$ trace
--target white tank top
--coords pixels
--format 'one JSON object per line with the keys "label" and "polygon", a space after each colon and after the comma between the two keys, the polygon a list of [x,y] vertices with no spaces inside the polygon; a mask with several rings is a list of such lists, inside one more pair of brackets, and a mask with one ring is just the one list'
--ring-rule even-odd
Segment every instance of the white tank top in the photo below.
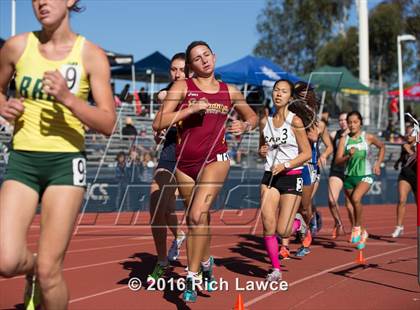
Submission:
{"label": "white tank top", "polygon": [[[265,143],[269,146],[269,150],[267,156],[266,155],[265,171],[270,171],[275,165],[284,163],[288,162],[297,157],[299,152],[297,143],[292,127],[291,127],[293,118],[295,114],[289,111],[285,121],[281,127],[277,128],[274,126],[272,117],[268,117],[267,122],[265,126],[263,131]],[[301,170],[303,167],[298,167],[291,170]]]}

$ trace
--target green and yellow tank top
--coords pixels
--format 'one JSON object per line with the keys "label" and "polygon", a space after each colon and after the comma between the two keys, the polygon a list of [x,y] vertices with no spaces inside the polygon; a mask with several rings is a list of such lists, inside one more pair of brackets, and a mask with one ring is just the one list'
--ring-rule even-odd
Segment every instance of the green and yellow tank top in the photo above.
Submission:
{"label": "green and yellow tank top", "polygon": [[371,165],[369,161],[369,146],[366,140],[366,135],[364,131],[360,136],[356,138],[351,138],[348,134],[346,137],[345,146],[345,150],[344,155],[349,155],[350,148],[355,148],[356,150],[352,157],[347,161],[346,165],[345,176],[366,176],[372,174],[372,169]]}
{"label": "green and yellow tank top", "polygon": [[16,120],[13,141],[13,149],[18,150],[48,152],[78,152],[84,150],[84,131],[82,123],[77,119],[69,109],[52,97],[43,92],[42,83],[44,72],[49,71],[59,70],[65,79],[71,92],[80,99],[87,100],[89,89],[89,81],[83,66],[82,57],[82,51],[85,40],[80,34],[76,40],[70,53],[62,60],[50,60],[41,55],[39,48],[39,38],[32,32],[28,34],[26,47],[16,66],[16,89],[18,94],[24,98],[25,109],[22,115]]}

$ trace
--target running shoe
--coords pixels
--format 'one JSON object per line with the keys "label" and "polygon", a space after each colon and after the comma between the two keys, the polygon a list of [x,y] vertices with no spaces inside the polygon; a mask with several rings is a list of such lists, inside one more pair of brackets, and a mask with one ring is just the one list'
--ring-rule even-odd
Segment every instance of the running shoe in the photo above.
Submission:
{"label": "running shoe", "polygon": [[333,228],[332,235],[332,239],[336,239],[339,236],[344,234],[345,233],[343,227],[343,225],[339,224],[337,225]]}
{"label": "running shoe", "polygon": [[392,234],[392,238],[397,238],[403,235],[404,233],[404,227],[402,226],[396,226],[394,232]]}
{"label": "running shoe", "polygon": [[311,230],[307,230],[307,232],[305,236],[305,238],[304,238],[302,243],[304,247],[308,248],[311,245],[312,241],[312,237]]}
{"label": "running shoe", "polygon": [[181,232],[176,239],[174,239],[168,252],[168,259],[170,262],[174,262],[178,259],[180,251],[180,249],[186,237],[185,233]]}
{"label": "running shoe", "polygon": [[288,247],[286,246],[281,246],[279,254],[280,255],[280,259],[290,259],[290,251]]}
{"label": "running shoe", "polygon": [[351,239],[350,237],[351,243],[358,243],[360,241],[361,235],[361,231],[360,227],[354,227],[352,228]]}
{"label": "running shoe", "polygon": [[307,247],[301,246],[303,247],[300,247],[297,251],[295,256],[298,257],[303,257],[310,253],[311,252],[309,248]]}
{"label": "running shoe", "polygon": [[159,263],[156,263],[156,264],[152,273],[153,274],[148,275],[147,280],[147,282],[149,285],[156,282],[158,279],[163,277],[169,268],[169,264],[167,265],[163,265]]}
{"label": "running shoe", "polygon": [[197,292],[194,283],[194,278],[190,277],[187,277],[186,282],[186,287],[184,292],[183,293],[183,300],[186,302],[196,302],[197,296]]}
{"label": "running shoe", "polygon": [[31,275],[26,277],[26,285],[24,293],[24,309],[27,310],[35,310],[40,309],[41,305],[41,292],[38,281],[37,280],[35,275]]}
{"label": "running shoe", "polygon": [[363,231],[360,236],[360,239],[356,247],[357,247],[358,250],[361,250],[365,248],[367,239],[369,235],[368,234],[366,230],[363,230]]}
{"label": "running shoe", "polygon": [[277,282],[281,281],[282,277],[281,271],[277,270],[279,269],[274,269],[269,273],[268,273],[266,277],[266,281],[271,282]]}
{"label": "running shoe", "polygon": [[215,282],[217,282],[216,281],[213,275],[214,258],[211,255],[209,259],[210,261],[210,265],[208,269],[206,270],[202,267],[204,266],[201,267],[202,271],[202,277],[205,284],[206,289],[208,292],[212,292],[213,290],[214,285],[211,284]]}

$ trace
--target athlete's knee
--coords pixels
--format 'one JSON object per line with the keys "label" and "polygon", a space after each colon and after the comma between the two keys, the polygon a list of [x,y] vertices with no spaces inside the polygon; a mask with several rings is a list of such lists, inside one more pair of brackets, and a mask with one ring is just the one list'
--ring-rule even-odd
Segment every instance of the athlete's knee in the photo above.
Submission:
{"label": "athlete's knee", "polygon": [[62,280],[61,267],[60,263],[53,260],[42,260],[38,259],[36,269],[37,273],[37,277],[39,281],[40,285],[43,290],[48,290],[52,288],[57,286]]}
{"label": "athlete's knee", "polygon": [[191,211],[188,216],[190,225],[195,226],[203,225],[207,225],[208,212],[202,212],[201,210],[197,210],[195,211]]}
{"label": "athlete's knee", "polygon": [[19,266],[20,266],[19,261],[10,257],[5,256],[0,254],[0,276],[7,278],[15,277],[14,276],[18,274]]}
{"label": "athlete's knee", "polygon": [[335,207],[337,205],[337,201],[334,197],[330,196],[328,198],[328,203],[330,208],[333,207]]}
{"label": "athlete's knee", "polygon": [[407,197],[400,197],[399,200],[398,205],[399,203],[399,206],[403,207],[405,206],[407,201]]}
{"label": "athlete's knee", "polygon": [[264,222],[263,228],[264,234],[265,236],[269,236],[274,235],[276,231],[275,222],[273,221],[269,221],[265,223]]}
{"label": "athlete's knee", "polygon": [[16,252],[10,251],[4,248],[0,253],[0,276],[7,278],[13,277],[21,273],[25,268],[28,263],[25,257],[25,252]]}
{"label": "athlete's knee", "polygon": [[274,235],[276,230],[276,224],[275,220],[271,219],[263,219],[263,225],[264,235],[268,236],[270,235]]}
{"label": "athlete's knee", "polygon": [[351,201],[353,205],[353,206],[360,205],[362,200],[362,197],[353,195],[351,199]]}

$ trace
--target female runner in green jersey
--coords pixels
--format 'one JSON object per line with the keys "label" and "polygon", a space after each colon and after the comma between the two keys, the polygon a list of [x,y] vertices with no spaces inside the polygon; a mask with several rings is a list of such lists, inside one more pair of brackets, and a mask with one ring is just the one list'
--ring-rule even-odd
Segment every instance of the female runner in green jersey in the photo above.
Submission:
{"label": "female runner in green jersey", "polygon": [[[364,249],[368,234],[366,230],[361,228],[362,224],[362,198],[368,191],[374,180],[374,175],[380,175],[380,166],[384,159],[385,151],[385,145],[374,135],[362,131],[363,120],[361,115],[358,111],[354,111],[348,114],[347,119],[348,127],[350,131],[349,135],[344,135],[340,140],[335,163],[339,165],[345,163],[345,173],[344,186],[346,195],[350,200],[354,207],[355,219],[355,223],[352,229],[351,242],[357,244],[357,249]],[[369,161],[369,149],[372,144],[376,146],[379,150],[378,157],[373,166]]]}

